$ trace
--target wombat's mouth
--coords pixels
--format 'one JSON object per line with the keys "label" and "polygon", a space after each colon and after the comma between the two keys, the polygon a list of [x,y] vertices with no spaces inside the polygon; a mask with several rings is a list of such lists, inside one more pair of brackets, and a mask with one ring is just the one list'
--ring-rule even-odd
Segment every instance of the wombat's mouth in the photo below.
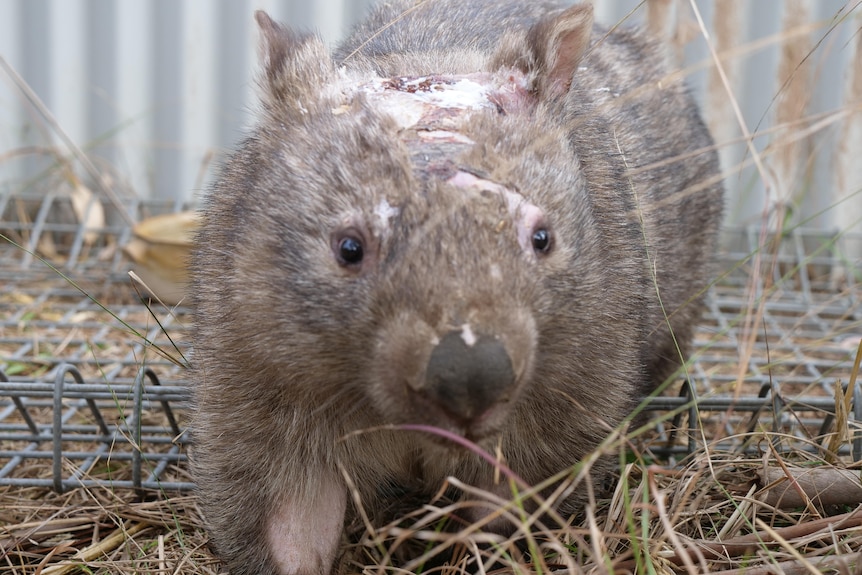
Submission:
{"label": "wombat's mouth", "polygon": [[511,402],[507,400],[497,402],[475,416],[468,418],[455,414],[439,405],[435,400],[416,394],[414,398],[414,412],[416,416],[410,423],[438,430],[445,433],[427,433],[427,440],[435,444],[448,448],[454,448],[456,444],[450,434],[464,438],[472,442],[481,443],[490,438],[498,436],[510,411]]}

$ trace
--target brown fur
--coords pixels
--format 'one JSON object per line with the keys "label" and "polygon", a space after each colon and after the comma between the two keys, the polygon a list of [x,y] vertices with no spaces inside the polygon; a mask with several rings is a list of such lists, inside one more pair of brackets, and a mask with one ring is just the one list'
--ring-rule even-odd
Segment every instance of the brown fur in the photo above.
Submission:
{"label": "brown fur", "polygon": [[[498,444],[507,464],[529,483],[537,483],[577,463],[594,450],[642,397],[677,370],[700,312],[697,293],[705,287],[723,202],[711,139],[682,83],[670,80],[658,49],[634,31],[591,29],[588,8],[560,9],[556,2],[431,0],[374,36],[416,2],[401,0],[386,3],[329,58],[317,37],[297,35],[258,15],[263,37],[262,112],[257,127],[228,162],[208,198],[193,264],[193,296],[197,308],[194,362],[196,385],[193,466],[213,541],[233,573],[328,573],[337,554],[330,533],[320,526],[319,545],[292,553],[266,541],[305,541],[294,532],[321,525],[342,524],[343,470],[356,485],[366,510],[382,509],[385,486],[395,484],[434,494],[448,475],[494,491],[493,468],[470,452],[420,433],[392,430],[357,432],[389,424],[422,423],[466,435],[492,452]],[[360,99],[347,113],[333,114],[340,102],[328,88],[341,73],[358,77],[465,73],[510,69],[529,78],[530,90],[521,106],[473,114],[462,129],[476,144],[442,152],[452,165],[517,192],[539,209],[553,242],[549,253],[530,254],[515,236],[519,225],[494,194],[469,194],[422,167],[391,119]],[[486,360],[515,379],[508,383],[484,382],[475,389],[439,388],[423,379],[440,340],[464,323],[482,333],[505,358]],[[365,256],[358,266],[339,264],[337,244],[346,233],[362,237]],[[557,505],[561,514],[575,512],[584,500],[580,489]],[[384,200],[398,215],[382,223],[376,212]],[[595,480],[608,472],[604,459],[592,468]],[[480,419],[473,410],[489,400],[494,406]],[[657,297],[657,289],[676,338],[675,344]],[[346,520],[355,512],[348,502]]]}

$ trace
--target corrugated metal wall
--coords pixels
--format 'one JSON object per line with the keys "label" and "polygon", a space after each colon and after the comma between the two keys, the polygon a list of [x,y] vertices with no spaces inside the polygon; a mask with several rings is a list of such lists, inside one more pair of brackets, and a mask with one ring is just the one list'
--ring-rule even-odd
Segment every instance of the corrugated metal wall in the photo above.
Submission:
{"label": "corrugated metal wall", "polygon": [[[221,152],[239,140],[254,106],[252,77],[257,42],[252,15],[256,8],[266,9],[278,19],[298,28],[317,29],[333,43],[366,11],[372,0],[0,0],[0,53],[7,66],[18,73],[56,119],[56,126],[39,114],[11,78],[10,70],[0,71],[0,192],[53,185],[47,175],[62,164],[86,180],[85,169],[62,161],[74,155],[58,128],[85,152],[108,186],[121,195],[188,200],[201,193]],[[646,25],[668,41],[669,50],[684,65],[723,153],[730,197],[728,218],[733,224],[759,221],[772,208],[772,225],[782,225],[776,207],[790,206],[792,222],[806,221],[823,228],[860,229],[862,205],[862,0],[595,0],[598,20],[609,25],[625,20]]]}

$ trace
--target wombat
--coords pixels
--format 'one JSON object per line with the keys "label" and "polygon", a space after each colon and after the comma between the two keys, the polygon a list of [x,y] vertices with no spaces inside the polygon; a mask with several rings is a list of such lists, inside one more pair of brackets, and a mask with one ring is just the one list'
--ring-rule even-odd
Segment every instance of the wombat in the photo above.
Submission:
{"label": "wombat", "polygon": [[[344,525],[357,517],[357,500],[374,521],[396,489],[433,495],[449,476],[507,498],[512,489],[480,455],[424,428],[432,427],[479,444],[532,486],[585,460],[621,423],[643,396],[679,369],[698,317],[723,205],[717,156],[695,104],[680,80],[668,74],[661,49],[631,29],[606,30],[594,25],[591,6],[527,0],[394,0],[382,4],[331,56],[318,37],[284,29],[261,12],[256,15],[263,39],[259,122],[226,164],[206,200],[193,263],[195,414],[193,472],[214,546],[233,573],[325,574],[337,569]],[[584,485],[550,503],[563,518],[583,508]],[[612,460],[598,459],[590,469],[594,481],[608,474]],[[502,532],[513,527],[494,520],[488,528]],[[473,520],[490,514],[473,508]]]}

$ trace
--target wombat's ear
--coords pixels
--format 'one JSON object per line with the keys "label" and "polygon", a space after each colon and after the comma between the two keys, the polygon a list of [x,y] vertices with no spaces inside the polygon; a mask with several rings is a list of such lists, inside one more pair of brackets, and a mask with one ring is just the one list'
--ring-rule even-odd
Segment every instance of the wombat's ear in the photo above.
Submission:
{"label": "wombat's ear", "polygon": [[565,95],[571,86],[572,78],[584,53],[589,45],[593,20],[593,9],[590,3],[581,3],[573,6],[554,17],[544,19],[535,24],[520,41],[511,38],[505,39],[493,61],[500,66],[506,65],[523,69],[534,80],[536,88],[542,98],[555,98]]}
{"label": "wombat's ear", "polygon": [[528,41],[537,56],[539,89],[541,94],[546,97],[562,96],[569,90],[573,76],[582,57],[588,46],[593,22],[593,8],[591,4],[586,3],[574,5],[555,18],[543,20],[533,27],[528,36]]}
{"label": "wombat's ear", "polygon": [[279,111],[288,112],[305,110],[306,106],[317,99],[318,89],[328,81],[333,70],[332,61],[322,40],[313,34],[299,34],[276,23],[263,11],[256,11],[255,17],[261,32],[260,55],[263,73],[260,81],[264,90],[262,97],[264,106],[269,108],[271,112]]}

